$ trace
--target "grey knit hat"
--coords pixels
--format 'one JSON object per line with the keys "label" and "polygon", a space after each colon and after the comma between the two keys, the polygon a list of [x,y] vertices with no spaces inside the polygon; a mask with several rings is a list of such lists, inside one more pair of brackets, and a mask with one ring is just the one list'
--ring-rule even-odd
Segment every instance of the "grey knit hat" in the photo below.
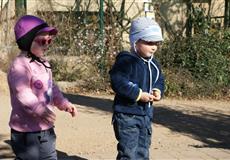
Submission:
{"label": "grey knit hat", "polygon": [[139,40],[141,39],[142,40],[150,42],[163,41],[161,28],[160,28],[159,24],[152,19],[148,17],[141,17],[134,19],[131,24],[130,32],[129,37],[131,46],[134,47],[135,43]]}

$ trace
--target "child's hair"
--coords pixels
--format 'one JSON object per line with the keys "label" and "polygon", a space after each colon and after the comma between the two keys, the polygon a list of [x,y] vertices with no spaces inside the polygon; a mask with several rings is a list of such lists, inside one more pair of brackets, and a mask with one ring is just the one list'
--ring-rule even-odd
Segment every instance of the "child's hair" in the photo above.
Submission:
{"label": "child's hair", "polygon": [[135,48],[135,44],[139,39],[149,42],[159,42],[163,41],[162,32],[160,27],[159,24],[152,19],[148,17],[141,17],[134,19],[131,24],[130,32],[129,36],[130,42],[132,48]]}
{"label": "child's hair", "polygon": [[48,26],[48,25],[46,22],[39,18],[35,16],[31,15],[26,15],[24,16],[23,16],[17,21],[15,26],[14,28],[16,41],[20,49],[26,51],[30,51],[31,43],[32,45],[33,40],[36,36],[37,35],[42,32],[49,32],[49,34],[56,35],[57,33],[57,29],[53,27]]}

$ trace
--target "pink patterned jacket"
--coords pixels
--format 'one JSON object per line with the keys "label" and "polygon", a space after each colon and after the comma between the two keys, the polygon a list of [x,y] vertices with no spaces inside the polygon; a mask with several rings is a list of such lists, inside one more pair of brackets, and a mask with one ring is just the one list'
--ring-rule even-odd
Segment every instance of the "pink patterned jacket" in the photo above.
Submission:
{"label": "pink patterned jacket", "polygon": [[[50,124],[45,123],[41,118],[42,112],[44,111],[44,107],[49,107],[49,109],[53,110],[55,105],[59,110],[65,110],[67,105],[70,103],[66,98],[64,98],[61,92],[57,86],[53,83],[51,70],[46,68],[41,64],[35,61],[31,62],[31,58],[26,57],[25,53],[21,53],[20,55],[15,58],[10,67],[8,73],[8,83],[10,91],[12,109],[10,119],[9,126],[13,129],[17,131],[24,132],[31,132],[45,130],[51,128],[54,124],[50,123]],[[46,60],[45,64],[49,66],[49,64]]]}

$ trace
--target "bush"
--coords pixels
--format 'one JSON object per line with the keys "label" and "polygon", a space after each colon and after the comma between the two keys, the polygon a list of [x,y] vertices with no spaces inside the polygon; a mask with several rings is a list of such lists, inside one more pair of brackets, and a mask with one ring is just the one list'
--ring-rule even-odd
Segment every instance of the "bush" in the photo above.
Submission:
{"label": "bush", "polygon": [[[106,85],[102,82],[105,82],[104,77],[101,77],[97,67],[95,67],[94,61],[91,60],[95,58],[95,57],[87,55],[83,55],[79,56],[55,56],[49,57],[52,68],[53,76],[56,81],[76,82],[78,83],[73,83],[75,87],[81,88],[81,92],[82,90],[93,91],[102,90],[106,90],[107,85]],[[76,90],[73,88],[71,88],[71,90]]]}
{"label": "bush", "polygon": [[215,97],[228,96],[226,90],[230,90],[230,35],[230,30],[226,30],[224,31],[214,31],[206,35],[202,34],[196,34],[191,38],[178,38],[174,41],[166,41],[162,47],[161,52],[158,56],[165,71],[167,85],[168,90],[165,94],[173,96],[179,93],[183,96],[202,97]]}

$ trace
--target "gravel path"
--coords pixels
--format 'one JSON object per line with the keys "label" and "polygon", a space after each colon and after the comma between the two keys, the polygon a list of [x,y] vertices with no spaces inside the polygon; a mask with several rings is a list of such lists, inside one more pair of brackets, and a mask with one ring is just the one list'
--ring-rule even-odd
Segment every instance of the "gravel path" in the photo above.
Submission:
{"label": "gravel path", "polygon": [[[211,100],[193,101],[165,99],[155,104],[154,116],[152,143],[150,151],[150,157],[154,160],[230,160],[230,103],[226,101],[215,101]],[[56,124],[57,144],[57,149],[59,160],[81,160],[90,159],[94,160],[115,159],[116,155],[116,140],[114,136],[111,121],[111,108],[113,95],[81,95],[65,94],[77,107],[79,113],[76,118],[72,118],[69,114],[56,110],[57,118]],[[4,84],[7,80],[2,76],[0,76],[0,126],[0,159],[13,159],[13,155],[9,144],[9,130],[8,123],[10,111],[9,96],[7,88]]]}

